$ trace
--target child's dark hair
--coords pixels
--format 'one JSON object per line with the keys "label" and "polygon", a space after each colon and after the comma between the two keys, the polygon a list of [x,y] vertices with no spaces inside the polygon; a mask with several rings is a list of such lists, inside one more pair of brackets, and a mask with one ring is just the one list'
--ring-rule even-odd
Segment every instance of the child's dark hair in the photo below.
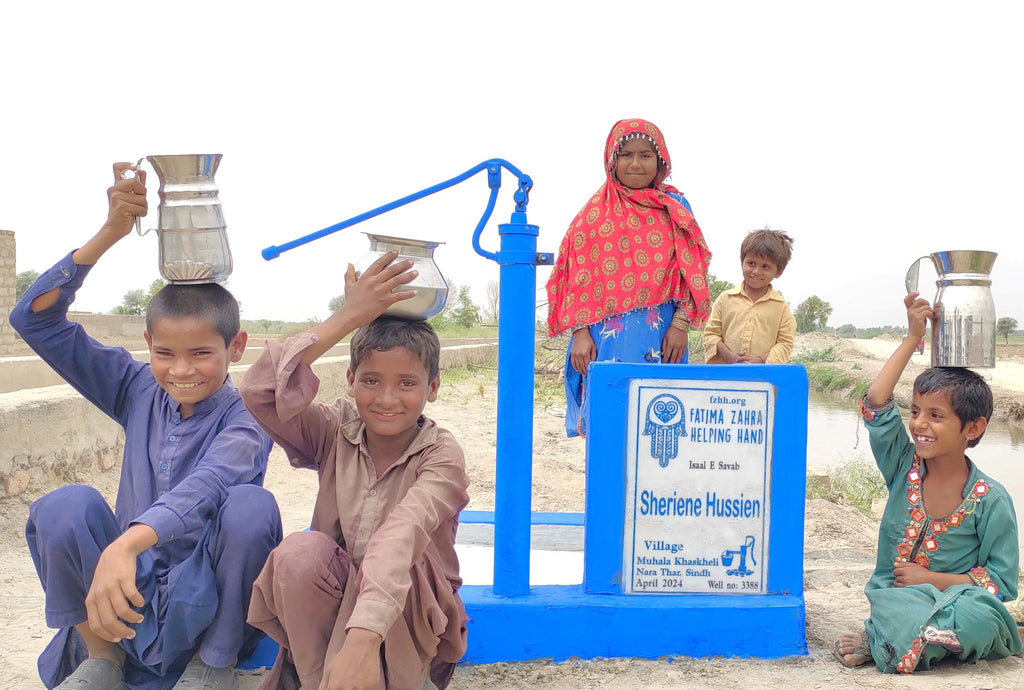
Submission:
{"label": "child's dark hair", "polygon": [[173,318],[194,317],[213,324],[215,329],[228,347],[240,330],[240,318],[238,302],[227,289],[216,283],[192,285],[168,284],[156,293],[149,302],[146,312],[146,331],[152,334],[154,321],[165,318]]}
{"label": "child's dark hair", "polygon": [[371,351],[385,352],[397,347],[404,347],[416,356],[421,361],[428,373],[430,382],[439,377],[439,360],[440,344],[437,334],[427,321],[411,321],[382,315],[366,326],[359,329],[353,337],[350,344],[350,370],[354,372]]}
{"label": "child's dark hair", "polygon": [[[962,429],[971,421],[982,418],[988,421],[992,416],[994,404],[992,391],[982,377],[969,369],[958,367],[934,367],[924,371],[914,381],[914,392],[920,394],[943,393],[949,397],[952,410],[960,420]],[[968,447],[975,447],[981,439],[982,434],[968,442]]]}
{"label": "child's dark hair", "polygon": [[767,228],[751,231],[742,242],[740,257],[742,262],[749,253],[767,259],[775,263],[780,274],[788,264],[792,256],[792,248],[793,240],[786,232],[779,230],[773,230]]}

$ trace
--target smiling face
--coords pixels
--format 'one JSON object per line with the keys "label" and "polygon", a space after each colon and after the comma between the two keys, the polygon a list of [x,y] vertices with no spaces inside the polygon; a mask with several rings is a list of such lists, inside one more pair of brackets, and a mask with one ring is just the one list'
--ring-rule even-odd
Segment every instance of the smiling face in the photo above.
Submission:
{"label": "smiling face", "polygon": [[616,157],[614,171],[617,180],[624,186],[634,189],[643,189],[651,186],[658,174],[658,155],[654,147],[650,142],[643,139],[633,139],[628,141],[619,148]]}
{"label": "smiling face", "polygon": [[758,256],[751,253],[744,256],[742,263],[742,271],[744,279],[744,285],[749,295],[761,295],[766,292],[772,281],[782,274],[775,262],[765,257]]}
{"label": "smiling face", "polygon": [[908,425],[918,454],[924,460],[947,460],[962,461],[969,442],[981,435],[985,427],[985,419],[981,418],[964,423],[953,410],[949,395],[940,391],[922,394],[914,391],[911,412],[911,419]]}
{"label": "smiling face", "polygon": [[241,330],[227,345],[211,321],[193,317],[165,318],[156,319],[145,336],[150,352],[151,371],[158,384],[174,400],[179,403],[182,417],[191,417],[195,404],[213,395],[224,384],[230,363],[240,361],[245,349],[247,334]]}
{"label": "smiling face", "polygon": [[348,370],[348,383],[360,416],[365,424],[368,443],[396,443],[404,448],[411,441],[417,430],[417,423],[427,402],[435,401],[440,379],[435,376],[432,381],[421,359],[405,347],[395,347],[385,351],[371,350],[360,363],[356,371]]}

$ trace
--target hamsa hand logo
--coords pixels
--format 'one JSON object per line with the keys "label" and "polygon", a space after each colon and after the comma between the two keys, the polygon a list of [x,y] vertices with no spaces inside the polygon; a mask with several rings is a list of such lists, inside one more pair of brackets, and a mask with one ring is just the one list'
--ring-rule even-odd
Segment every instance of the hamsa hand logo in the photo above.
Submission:
{"label": "hamsa hand logo", "polygon": [[661,467],[667,467],[669,461],[678,455],[679,437],[686,437],[685,420],[685,410],[682,402],[673,394],[660,394],[651,400],[648,406],[643,434],[651,436],[651,455],[657,458]]}

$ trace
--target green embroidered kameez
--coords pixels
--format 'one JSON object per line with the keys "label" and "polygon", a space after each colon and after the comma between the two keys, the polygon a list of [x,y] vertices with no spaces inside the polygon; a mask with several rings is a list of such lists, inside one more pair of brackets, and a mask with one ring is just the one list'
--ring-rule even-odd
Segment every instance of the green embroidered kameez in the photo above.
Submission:
{"label": "green embroidered kameez", "polygon": [[[942,658],[952,657],[960,661],[1003,658],[1023,651],[1016,624],[1002,602],[1016,599],[1019,549],[1016,519],[1012,500],[1004,488],[980,471],[968,458],[970,474],[963,490],[963,502],[948,516],[936,517],[925,514],[920,482],[928,468],[916,456],[914,446],[895,406],[877,413],[866,409],[864,415],[876,463],[887,484],[889,496],[880,525],[875,571],[864,589],[872,611],[866,625],[873,659],[880,671],[908,673],[927,669]],[[893,567],[897,561],[915,562],[935,572],[967,574],[973,583],[957,585],[942,591],[931,585],[894,587]]]}

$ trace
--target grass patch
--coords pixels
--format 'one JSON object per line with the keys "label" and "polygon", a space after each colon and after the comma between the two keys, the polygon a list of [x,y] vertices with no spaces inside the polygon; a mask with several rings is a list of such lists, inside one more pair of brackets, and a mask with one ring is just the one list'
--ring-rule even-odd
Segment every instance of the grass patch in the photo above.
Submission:
{"label": "grass patch", "polygon": [[569,342],[569,337],[557,337],[552,339],[538,342],[535,355],[534,393],[535,405],[543,408],[556,403],[565,404],[565,390],[563,376],[563,372],[565,361],[565,352]]}
{"label": "grass patch", "polygon": [[552,404],[559,403],[564,405],[566,397],[564,384],[561,377],[547,374],[538,373],[535,378],[534,396],[535,400],[535,405],[540,407],[545,408]]}
{"label": "grass patch", "polygon": [[826,348],[805,351],[791,357],[789,363],[810,364],[836,361],[838,357],[838,346],[834,344]]}
{"label": "grass patch", "polygon": [[480,324],[467,328],[462,328],[456,325],[449,324],[434,328],[440,338],[498,338],[498,328],[496,324]]}
{"label": "grass patch", "polygon": [[808,484],[807,499],[819,498],[846,505],[852,505],[869,517],[872,501],[877,498],[886,498],[887,490],[882,476],[874,464],[861,455],[844,461],[825,470],[831,482],[828,491],[817,485]]}
{"label": "grass patch", "polygon": [[850,393],[850,397],[855,400],[859,400],[867,394],[870,384],[868,381],[861,381],[852,388]]}
{"label": "grass patch", "polygon": [[851,376],[842,370],[836,367],[825,365],[807,366],[808,377],[813,387],[819,391],[826,392],[842,390],[851,386],[852,382]]}
{"label": "grass patch", "polygon": [[454,367],[445,369],[440,372],[440,385],[438,393],[439,399],[449,401],[461,398],[464,394],[459,391],[460,386],[468,386],[475,390],[473,394],[485,399],[486,387],[496,384],[497,376],[496,359],[484,364],[471,365],[467,367]]}
{"label": "grass patch", "polygon": [[440,373],[440,377],[442,385],[447,383],[456,384],[472,381],[482,376],[487,376],[496,380],[497,364],[496,358],[485,363],[479,364],[471,364],[466,367],[452,367],[444,369]]}
{"label": "grass patch", "polygon": [[690,330],[688,334],[688,359],[689,363],[703,364],[705,361],[705,354],[703,342],[703,331],[694,330]]}

